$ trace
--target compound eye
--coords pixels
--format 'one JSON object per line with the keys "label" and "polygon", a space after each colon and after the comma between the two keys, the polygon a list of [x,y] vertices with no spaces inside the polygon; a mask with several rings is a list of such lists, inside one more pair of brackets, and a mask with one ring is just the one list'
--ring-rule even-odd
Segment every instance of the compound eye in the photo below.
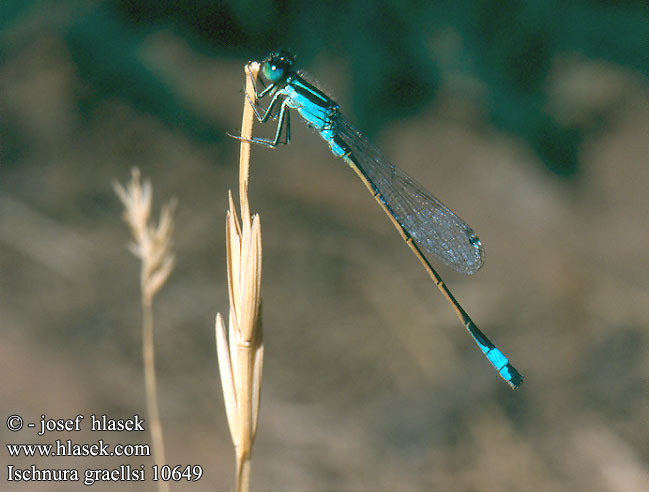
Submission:
{"label": "compound eye", "polygon": [[269,81],[274,83],[280,80],[285,75],[286,69],[285,65],[273,60],[265,62],[262,69],[263,76]]}

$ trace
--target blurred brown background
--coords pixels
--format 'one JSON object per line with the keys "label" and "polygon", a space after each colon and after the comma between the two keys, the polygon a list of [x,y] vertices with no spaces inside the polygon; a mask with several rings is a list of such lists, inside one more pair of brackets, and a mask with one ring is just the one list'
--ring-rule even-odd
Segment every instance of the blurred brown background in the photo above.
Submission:
{"label": "blurred brown background", "polygon": [[[0,173],[0,355],[2,420],[15,413],[30,421],[104,413],[119,419],[145,413],[141,357],[138,262],[125,248],[130,239],[111,181],[126,181],[135,165],[153,182],[156,213],[163,201],[177,197],[176,269],[155,302],[155,330],[160,404],[169,464],[201,464],[205,474],[198,483],[172,484],[172,490],[227,490],[233,486],[233,455],[219,383],[213,328],[216,311],[227,313],[224,229],[228,189],[237,190],[238,146],[224,131],[238,132],[242,110],[245,62],[281,45],[296,49],[299,62],[392,159],[474,226],[486,248],[487,263],[477,275],[466,278],[442,266],[438,269],[466,310],[526,377],[515,393],[497,376],[358,178],[294,115],[291,145],[275,150],[253,148],[249,201],[262,220],[265,357],[260,423],[253,456],[252,487],[264,490],[642,490],[649,481],[647,433],[648,305],[649,88],[638,60],[646,59],[645,35],[635,22],[645,3],[607,4],[579,1],[556,20],[548,11],[500,11],[490,2],[461,2],[456,12],[393,10],[387,2],[373,14],[368,2],[356,33],[348,32],[359,6],[324,14],[292,2],[266,2],[249,15],[231,2],[106,2],[4,2],[2,34],[2,151]],[[10,458],[3,444],[2,461],[22,467],[109,468],[124,463],[151,465],[150,459]],[[10,434],[3,423],[2,443],[72,441],[148,442],[148,436],[55,433],[39,438],[30,429]],[[4,466],[2,490],[77,490],[82,484],[8,483]],[[155,490],[147,483],[94,484],[94,490]],[[256,127],[257,134],[271,136],[275,126]],[[522,69],[522,82],[501,60]],[[607,42],[590,49],[595,40],[598,28]],[[391,22],[409,36],[387,30]],[[372,45],[372,29],[383,29]]]}

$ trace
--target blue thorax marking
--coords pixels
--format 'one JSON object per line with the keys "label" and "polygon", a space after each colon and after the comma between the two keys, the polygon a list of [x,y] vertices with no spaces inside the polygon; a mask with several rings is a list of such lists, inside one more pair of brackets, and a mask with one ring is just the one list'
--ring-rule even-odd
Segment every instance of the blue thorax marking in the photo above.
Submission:
{"label": "blue thorax marking", "polygon": [[291,108],[296,109],[310,127],[318,131],[323,139],[328,142],[333,153],[337,156],[342,156],[349,152],[348,148],[340,139],[336,138],[335,123],[339,108],[338,104],[318,89],[297,75],[293,75],[287,79],[285,86],[277,92],[286,96],[287,100],[286,104]]}

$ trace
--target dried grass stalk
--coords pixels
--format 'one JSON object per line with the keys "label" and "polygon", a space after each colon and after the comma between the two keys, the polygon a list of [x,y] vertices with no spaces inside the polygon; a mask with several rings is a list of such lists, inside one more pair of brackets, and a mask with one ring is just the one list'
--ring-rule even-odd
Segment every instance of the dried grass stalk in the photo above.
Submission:
{"label": "dried grass stalk", "polygon": [[[154,462],[159,466],[166,465],[164,442],[158,406],[153,335],[153,317],[152,306],[153,298],[167,280],[174,266],[174,256],[172,252],[172,237],[174,226],[173,214],[176,202],[172,201],[162,207],[160,219],[157,228],[150,223],[152,200],[152,184],[147,180],[141,183],[139,169],[133,168],[130,182],[126,187],[116,182],[112,186],[126,208],[123,217],[130,228],[135,241],[128,246],[132,253],[141,260],[141,298],[143,314],[142,330],[143,342],[143,356],[147,411],[153,449]],[[168,483],[161,480],[157,482],[158,492],[165,492],[169,490]]]}
{"label": "dried grass stalk", "polygon": [[[247,193],[250,145],[248,141],[252,135],[253,110],[245,97],[241,136],[240,173],[240,199],[241,221],[237,216],[231,192],[229,192],[229,209],[226,216],[226,236],[229,300],[229,318],[227,332],[220,312],[216,318],[216,339],[218,360],[227,418],[236,456],[236,491],[245,491],[249,490],[250,459],[258,420],[263,358],[263,349],[260,290],[262,257],[260,219],[257,213],[251,219]],[[254,103],[254,84],[259,68],[258,63],[250,63],[245,69],[247,83],[246,92]],[[250,81],[249,72],[254,77]]]}

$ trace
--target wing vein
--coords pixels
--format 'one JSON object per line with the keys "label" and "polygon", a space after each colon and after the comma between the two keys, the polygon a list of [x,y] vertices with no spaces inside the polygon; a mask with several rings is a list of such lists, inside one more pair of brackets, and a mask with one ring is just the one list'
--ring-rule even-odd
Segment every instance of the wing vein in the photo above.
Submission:
{"label": "wing vein", "polygon": [[473,229],[440,201],[392,163],[340,114],[335,123],[335,131],[351,149],[359,165],[376,187],[399,223],[425,252],[436,257],[458,272],[468,274],[476,273],[484,261],[484,250],[479,239]]}

